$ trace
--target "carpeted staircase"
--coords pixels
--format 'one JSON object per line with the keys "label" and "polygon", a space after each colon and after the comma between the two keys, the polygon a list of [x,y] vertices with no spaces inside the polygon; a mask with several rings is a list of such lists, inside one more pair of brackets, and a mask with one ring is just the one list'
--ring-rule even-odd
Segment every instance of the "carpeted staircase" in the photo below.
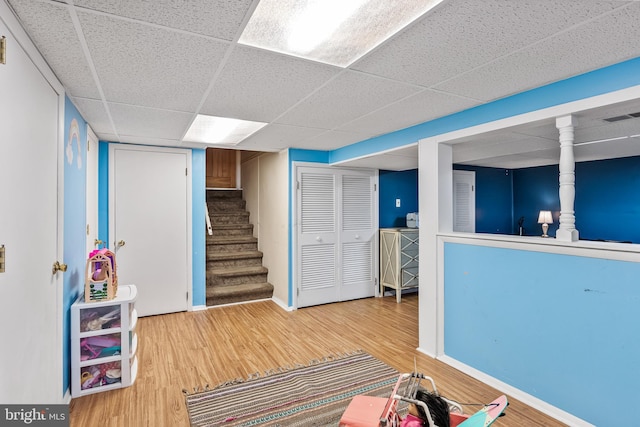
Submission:
{"label": "carpeted staircase", "polygon": [[246,210],[241,190],[207,190],[207,203],[213,231],[213,235],[207,235],[207,249],[206,300],[207,306],[235,303],[268,298],[272,298],[273,286],[267,282],[268,269],[262,266],[262,252],[258,251],[257,246],[258,241],[253,235],[253,225],[249,223],[249,214]]}

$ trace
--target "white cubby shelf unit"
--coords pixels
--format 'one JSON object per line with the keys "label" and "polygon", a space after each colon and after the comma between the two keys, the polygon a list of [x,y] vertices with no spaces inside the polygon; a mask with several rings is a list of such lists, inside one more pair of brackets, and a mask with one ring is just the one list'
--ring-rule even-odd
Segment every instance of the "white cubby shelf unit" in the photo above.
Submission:
{"label": "white cubby shelf unit", "polygon": [[136,354],[138,343],[136,328],[138,318],[135,303],[137,292],[136,285],[120,285],[114,299],[96,302],[86,302],[82,294],[71,307],[71,392],[74,397],[130,386],[135,382],[137,371],[137,359]]}

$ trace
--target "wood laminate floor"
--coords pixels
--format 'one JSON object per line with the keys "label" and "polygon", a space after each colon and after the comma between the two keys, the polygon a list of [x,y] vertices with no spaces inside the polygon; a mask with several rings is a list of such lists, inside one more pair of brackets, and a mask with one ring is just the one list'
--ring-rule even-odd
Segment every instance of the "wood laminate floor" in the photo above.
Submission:
{"label": "wood laminate floor", "polygon": [[[127,388],[72,399],[70,409],[71,427],[189,426],[182,390],[207,385],[213,386],[234,378],[247,378],[250,374],[297,363],[305,364],[322,356],[362,349],[401,372],[413,372],[415,358],[419,371],[434,378],[441,394],[461,402],[489,402],[502,393],[452,368],[417,351],[418,339],[418,295],[405,296],[398,305],[393,297],[373,298],[307,308],[286,312],[271,300],[248,304],[218,307],[204,311],[179,313],[141,318],[138,323],[138,375],[134,385]],[[565,425],[510,397],[507,415],[493,424],[497,427],[518,426],[538,426],[555,427]]]}

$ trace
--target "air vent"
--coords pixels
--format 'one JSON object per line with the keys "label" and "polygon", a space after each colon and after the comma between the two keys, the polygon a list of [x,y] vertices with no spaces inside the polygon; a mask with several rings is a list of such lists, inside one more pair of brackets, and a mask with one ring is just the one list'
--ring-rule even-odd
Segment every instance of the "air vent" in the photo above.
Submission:
{"label": "air vent", "polygon": [[603,119],[604,121],[611,122],[615,122],[625,120],[632,118],[632,117],[628,115],[625,115],[621,116],[617,116]]}
{"label": "air vent", "polygon": [[639,118],[640,116],[640,112],[634,112],[636,113],[631,113],[619,116],[612,117],[603,119],[604,121],[611,122],[615,122],[629,119],[634,118]]}

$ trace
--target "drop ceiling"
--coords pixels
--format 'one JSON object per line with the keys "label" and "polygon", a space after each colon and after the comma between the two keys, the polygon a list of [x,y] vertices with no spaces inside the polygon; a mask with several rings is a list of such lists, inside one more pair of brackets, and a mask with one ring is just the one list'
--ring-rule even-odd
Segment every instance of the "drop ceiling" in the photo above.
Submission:
{"label": "drop ceiling", "polygon": [[[69,97],[102,141],[182,147],[205,147],[182,139],[198,113],[268,123],[265,127],[233,147],[240,150],[276,151],[288,148],[331,150],[441,117],[507,96],[640,56],[640,1],[559,0],[445,0],[346,68],[311,61],[237,43],[259,0],[6,0],[66,90]],[[559,152],[555,124],[547,120],[455,142],[454,161],[465,164],[511,168],[557,163]],[[576,142],[640,134],[640,117],[608,123],[604,118],[640,112],[640,100],[580,113]],[[576,146],[576,160],[640,155],[639,137]],[[385,154],[352,162],[353,166],[401,170],[417,167],[417,146],[406,146]]]}

